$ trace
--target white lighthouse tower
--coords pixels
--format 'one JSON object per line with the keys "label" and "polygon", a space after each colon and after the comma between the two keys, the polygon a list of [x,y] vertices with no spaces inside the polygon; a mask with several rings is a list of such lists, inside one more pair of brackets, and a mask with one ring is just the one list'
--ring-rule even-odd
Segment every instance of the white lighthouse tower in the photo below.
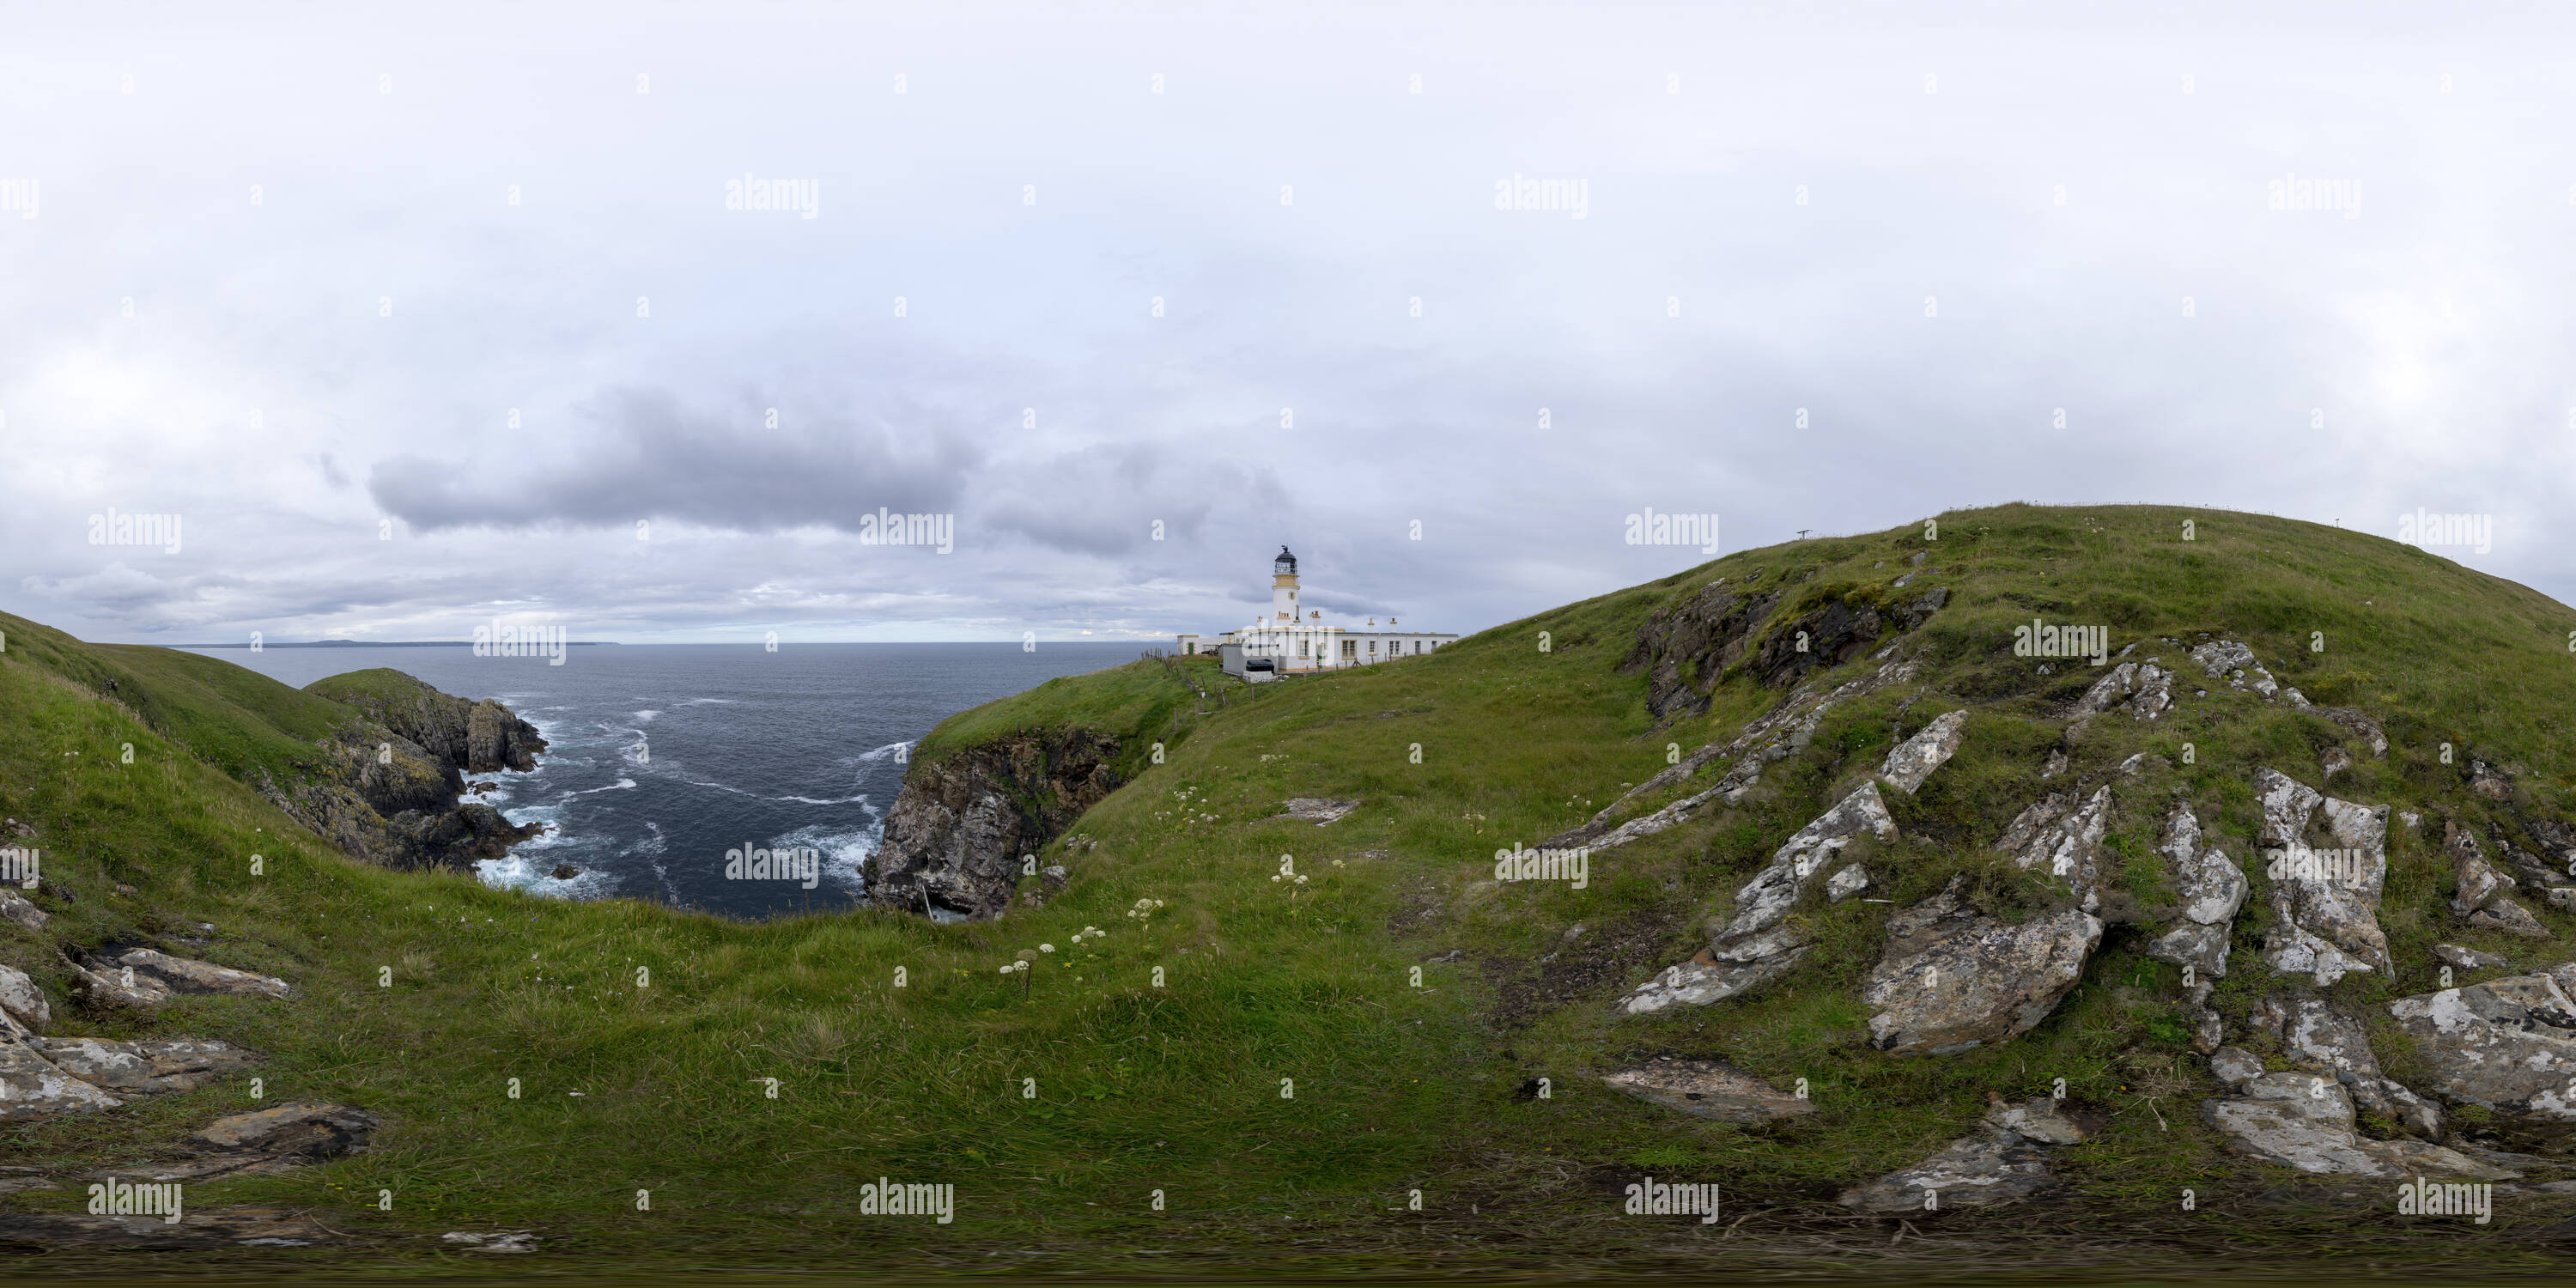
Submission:
{"label": "white lighthouse tower", "polygon": [[1274,564],[1273,609],[1271,625],[1295,624],[1299,620],[1297,560],[1284,544]]}

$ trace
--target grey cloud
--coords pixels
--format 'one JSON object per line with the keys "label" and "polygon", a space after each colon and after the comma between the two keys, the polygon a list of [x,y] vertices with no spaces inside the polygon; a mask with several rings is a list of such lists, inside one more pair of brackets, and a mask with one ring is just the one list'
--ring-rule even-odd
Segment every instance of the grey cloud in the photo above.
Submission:
{"label": "grey cloud", "polygon": [[731,531],[768,532],[811,525],[855,533],[861,516],[886,510],[953,512],[980,453],[961,434],[848,420],[807,429],[765,429],[756,408],[743,416],[754,426],[688,409],[663,390],[618,389],[601,396],[591,414],[599,429],[543,465],[444,462],[406,454],[379,462],[370,473],[369,492],[385,511],[425,533],[464,527],[513,528],[555,523],[589,526],[626,524],[641,519],[678,520]]}

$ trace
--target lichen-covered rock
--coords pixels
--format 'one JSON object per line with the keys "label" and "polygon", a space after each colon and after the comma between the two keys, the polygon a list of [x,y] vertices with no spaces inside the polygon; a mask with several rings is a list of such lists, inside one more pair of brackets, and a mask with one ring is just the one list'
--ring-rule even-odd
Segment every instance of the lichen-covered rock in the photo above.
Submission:
{"label": "lichen-covered rock", "polygon": [[1929,776],[1956,753],[1961,743],[1968,712],[1960,710],[1943,714],[1889,752],[1879,772],[1881,781],[1908,794],[1914,794]]}
{"label": "lichen-covered rock", "polygon": [[1829,902],[1838,902],[1868,887],[1870,879],[1864,865],[1856,862],[1844,866],[1829,878],[1826,885]]}
{"label": "lichen-covered rock", "polygon": [[2483,855],[2474,832],[2459,827],[2455,821],[2445,821],[2444,850],[2453,862],[2456,879],[2455,893],[2450,905],[2453,915],[2470,927],[2537,939],[2551,938],[2551,932],[2513,896],[2517,880],[2498,871]]}
{"label": "lichen-covered rock", "polygon": [[54,1065],[77,1077],[111,1091],[135,1094],[156,1094],[197,1089],[228,1073],[248,1066],[247,1054],[223,1041],[188,1039],[119,1042],[88,1038],[37,1038],[29,1044]]}
{"label": "lichen-covered rock", "polygon": [[1765,1081],[1720,1062],[1665,1058],[1604,1075],[1604,1082],[1630,1095],[1696,1116],[1743,1123],[1799,1117],[1814,1112],[1814,1102],[1782,1091]]}
{"label": "lichen-covered rock", "polygon": [[1713,936],[1711,947],[1694,960],[1670,968],[1623,996],[1615,1006],[1625,1014],[1645,1014],[1677,1004],[1704,1005],[1730,997],[1786,972],[1804,953],[1810,937],[1795,929],[1779,926],[1819,873],[1825,870],[1853,838],[1866,834],[1892,840],[1897,831],[1874,781],[1866,783],[1796,833],[1776,851],[1770,863],[1735,893],[1735,916]]}
{"label": "lichen-covered rock", "polygon": [[2565,992],[2566,977],[2576,977],[2576,964],[2544,973],[2515,976],[2398,999],[2389,1010],[2434,1073],[2431,1089],[2447,1099],[2490,1109],[2519,1129],[2559,1140],[2576,1131],[2576,1001]]}
{"label": "lichen-covered rock", "polygon": [[1872,1046],[1893,1053],[1946,1054],[2008,1039],[2035,1026],[2049,1014],[2080,977],[2083,964],[2101,938],[2102,922],[2072,908],[2042,914],[2017,927],[1975,912],[1962,901],[1963,878],[1955,878],[1941,893],[1890,918],[1886,949],[1864,990],[1864,1000],[1879,1010],[1870,1023]]}
{"label": "lichen-covered rock", "polygon": [[2011,1129],[1987,1125],[1922,1162],[1843,1193],[1838,1200],[1842,1205],[1867,1213],[1915,1218],[1945,1210],[1998,1206],[2025,1199],[2056,1184],[2041,1146]]}
{"label": "lichen-covered rock", "polygon": [[1982,1120],[1986,1125],[2007,1129],[2030,1140],[2052,1145],[2074,1145],[2092,1135],[2087,1127],[2065,1111],[2063,1104],[2050,1096],[2035,1097],[2020,1103],[2005,1102],[1999,1095],[1989,1092],[1989,1110]]}
{"label": "lichen-covered rock", "polygon": [[2079,804],[2072,793],[2053,793],[2022,811],[1995,844],[1995,849],[2013,855],[2017,868],[2040,871],[2067,882],[2081,909],[2088,913],[2099,910],[2103,883],[2104,865],[2101,847],[2113,801],[2107,785]]}
{"label": "lichen-covered rock", "polygon": [[2490,970],[2501,969],[2509,965],[2509,959],[2496,955],[2445,943],[2437,943],[2430,951],[2437,960],[2461,970]]}
{"label": "lichen-covered rock", "polygon": [[[2386,869],[2385,839],[2389,808],[2364,806],[2328,798],[2267,767],[2257,772],[2257,789],[2264,816],[2261,831],[2275,917],[2265,945],[2266,961],[2275,973],[2306,975],[2322,988],[2352,971],[2392,972],[2386,939],[2375,918]],[[2322,812],[2330,854],[2308,844],[2311,820]]]}
{"label": "lichen-covered rock", "polygon": [[2233,919],[2247,895],[2250,886],[2241,869],[2219,849],[2201,847],[2202,830],[2188,805],[2177,804],[2168,816],[2160,849],[2173,875],[2184,923],[2155,940],[2147,949],[2149,955],[2175,964],[2193,966],[2199,974],[2214,979],[2225,975]]}
{"label": "lichen-covered rock", "polygon": [[2424,1173],[2471,1180],[2508,1179],[2516,1175],[2448,1149],[2418,1141],[2381,1142],[2358,1134],[2353,1101],[2331,1075],[2274,1071],[2244,1082],[2241,1095],[2204,1102],[2204,1116],[2234,1150],[2261,1161],[2314,1174],[2396,1177]]}
{"label": "lichen-covered rock", "polygon": [[43,932],[51,916],[16,891],[0,887],[0,917],[31,932]]}
{"label": "lichen-covered rock", "polygon": [[2383,1074],[2361,1025],[2320,999],[2277,997],[2263,1000],[2249,1014],[2249,1026],[2276,1039],[2286,1057],[2301,1068],[2336,1076],[2360,1109],[2386,1116],[2418,1135],[2438,1140],[2444,1135],[2441,1109]]}
{"label": "lichen-covered rock", "polygon": [[84,967],[77,972],[76,986],[93,1005],[140,1010],[152,1010],[166,1004],[174,995],[171,989],[154,976],[123,968],[99,969]]}
{"label": "lichen-covered rock", "polygon": [[62,1114],[94,1112],[118,1107],[124,1102],[49,1062],[36,1049],[17,1039],[0,1037],[0,1122],[48,1117]]}
{"label": "lichen-covered rock", "polygon": [[2240,1089],[2266,1072],[2263,1062],[2251,1052],[2235,1047],[2221,1047],[2209,1056],[2212,1076],[2230,1089]]}
{"label": "lichen-covered rock", "polygon": [[12,967],[0,966],[0,1014],[14,1020],[28,1031],[41,1032],[51,1021],[50,1008],[41,990],[28,975]]}
{"label": "lichen-covered rock", "polygon": [[284,998],[292,994],[291,986],[281,979],[171,955],[147,948],[134,948],[118,953],[98,965],[96,969],[115,972],[122,983],[124,972],[130,969],[138,981],[148,978],[174,994],[222,994]]}
{"label": "lichen-covered rock", "polygon": [[2375,758],[2385,758],[2389,744],[2381,726],[2366,714],[2354,708],[2332,707],[2311,707],[2311,713],[2326,718],[2365,740]]}

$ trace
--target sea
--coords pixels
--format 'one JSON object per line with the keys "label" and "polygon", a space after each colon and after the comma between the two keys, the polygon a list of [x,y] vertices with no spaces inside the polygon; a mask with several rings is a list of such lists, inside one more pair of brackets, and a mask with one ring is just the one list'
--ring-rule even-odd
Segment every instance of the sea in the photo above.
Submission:
{"label": "sea", "polygon": [[[639,898],[744,919],[851,908],[864,893],[861,865],[878,844],[914,745],[945,716],[1057,679],[1137,659],[1141,643],[1040,643],[1031,651],[1016,643],[782,644],[775,653],[744,645],[570,645],[559,667],[542,658],[475,656],[469,647],[409,646],[194,650],[299,687],[330,675],[381,667],[403,671],[451,695],[499,700],[541,731],[550,744],[533,771],[467,775],[497,786],[479,797],[517,824],[542,823],[550,830],[478,869],[485,884],[565,899]],[[813,883],[726,879],[727,850],[814,850],[820,855]]]}

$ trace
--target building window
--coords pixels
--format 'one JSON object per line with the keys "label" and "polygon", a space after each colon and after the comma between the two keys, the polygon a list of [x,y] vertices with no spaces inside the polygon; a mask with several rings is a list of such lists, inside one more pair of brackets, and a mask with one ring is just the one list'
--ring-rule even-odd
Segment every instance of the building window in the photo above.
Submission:
{"label": "building window", "polygon": [[1346,639],[1341,642],[1340,654],[1343,659],[1355,659],[1357,655],[1357,641]]}
{"label": "building window", "polygon": [[1298,658],[1304,659],[1309,657],[1309,641],[1301,639],[1298,643]]}

